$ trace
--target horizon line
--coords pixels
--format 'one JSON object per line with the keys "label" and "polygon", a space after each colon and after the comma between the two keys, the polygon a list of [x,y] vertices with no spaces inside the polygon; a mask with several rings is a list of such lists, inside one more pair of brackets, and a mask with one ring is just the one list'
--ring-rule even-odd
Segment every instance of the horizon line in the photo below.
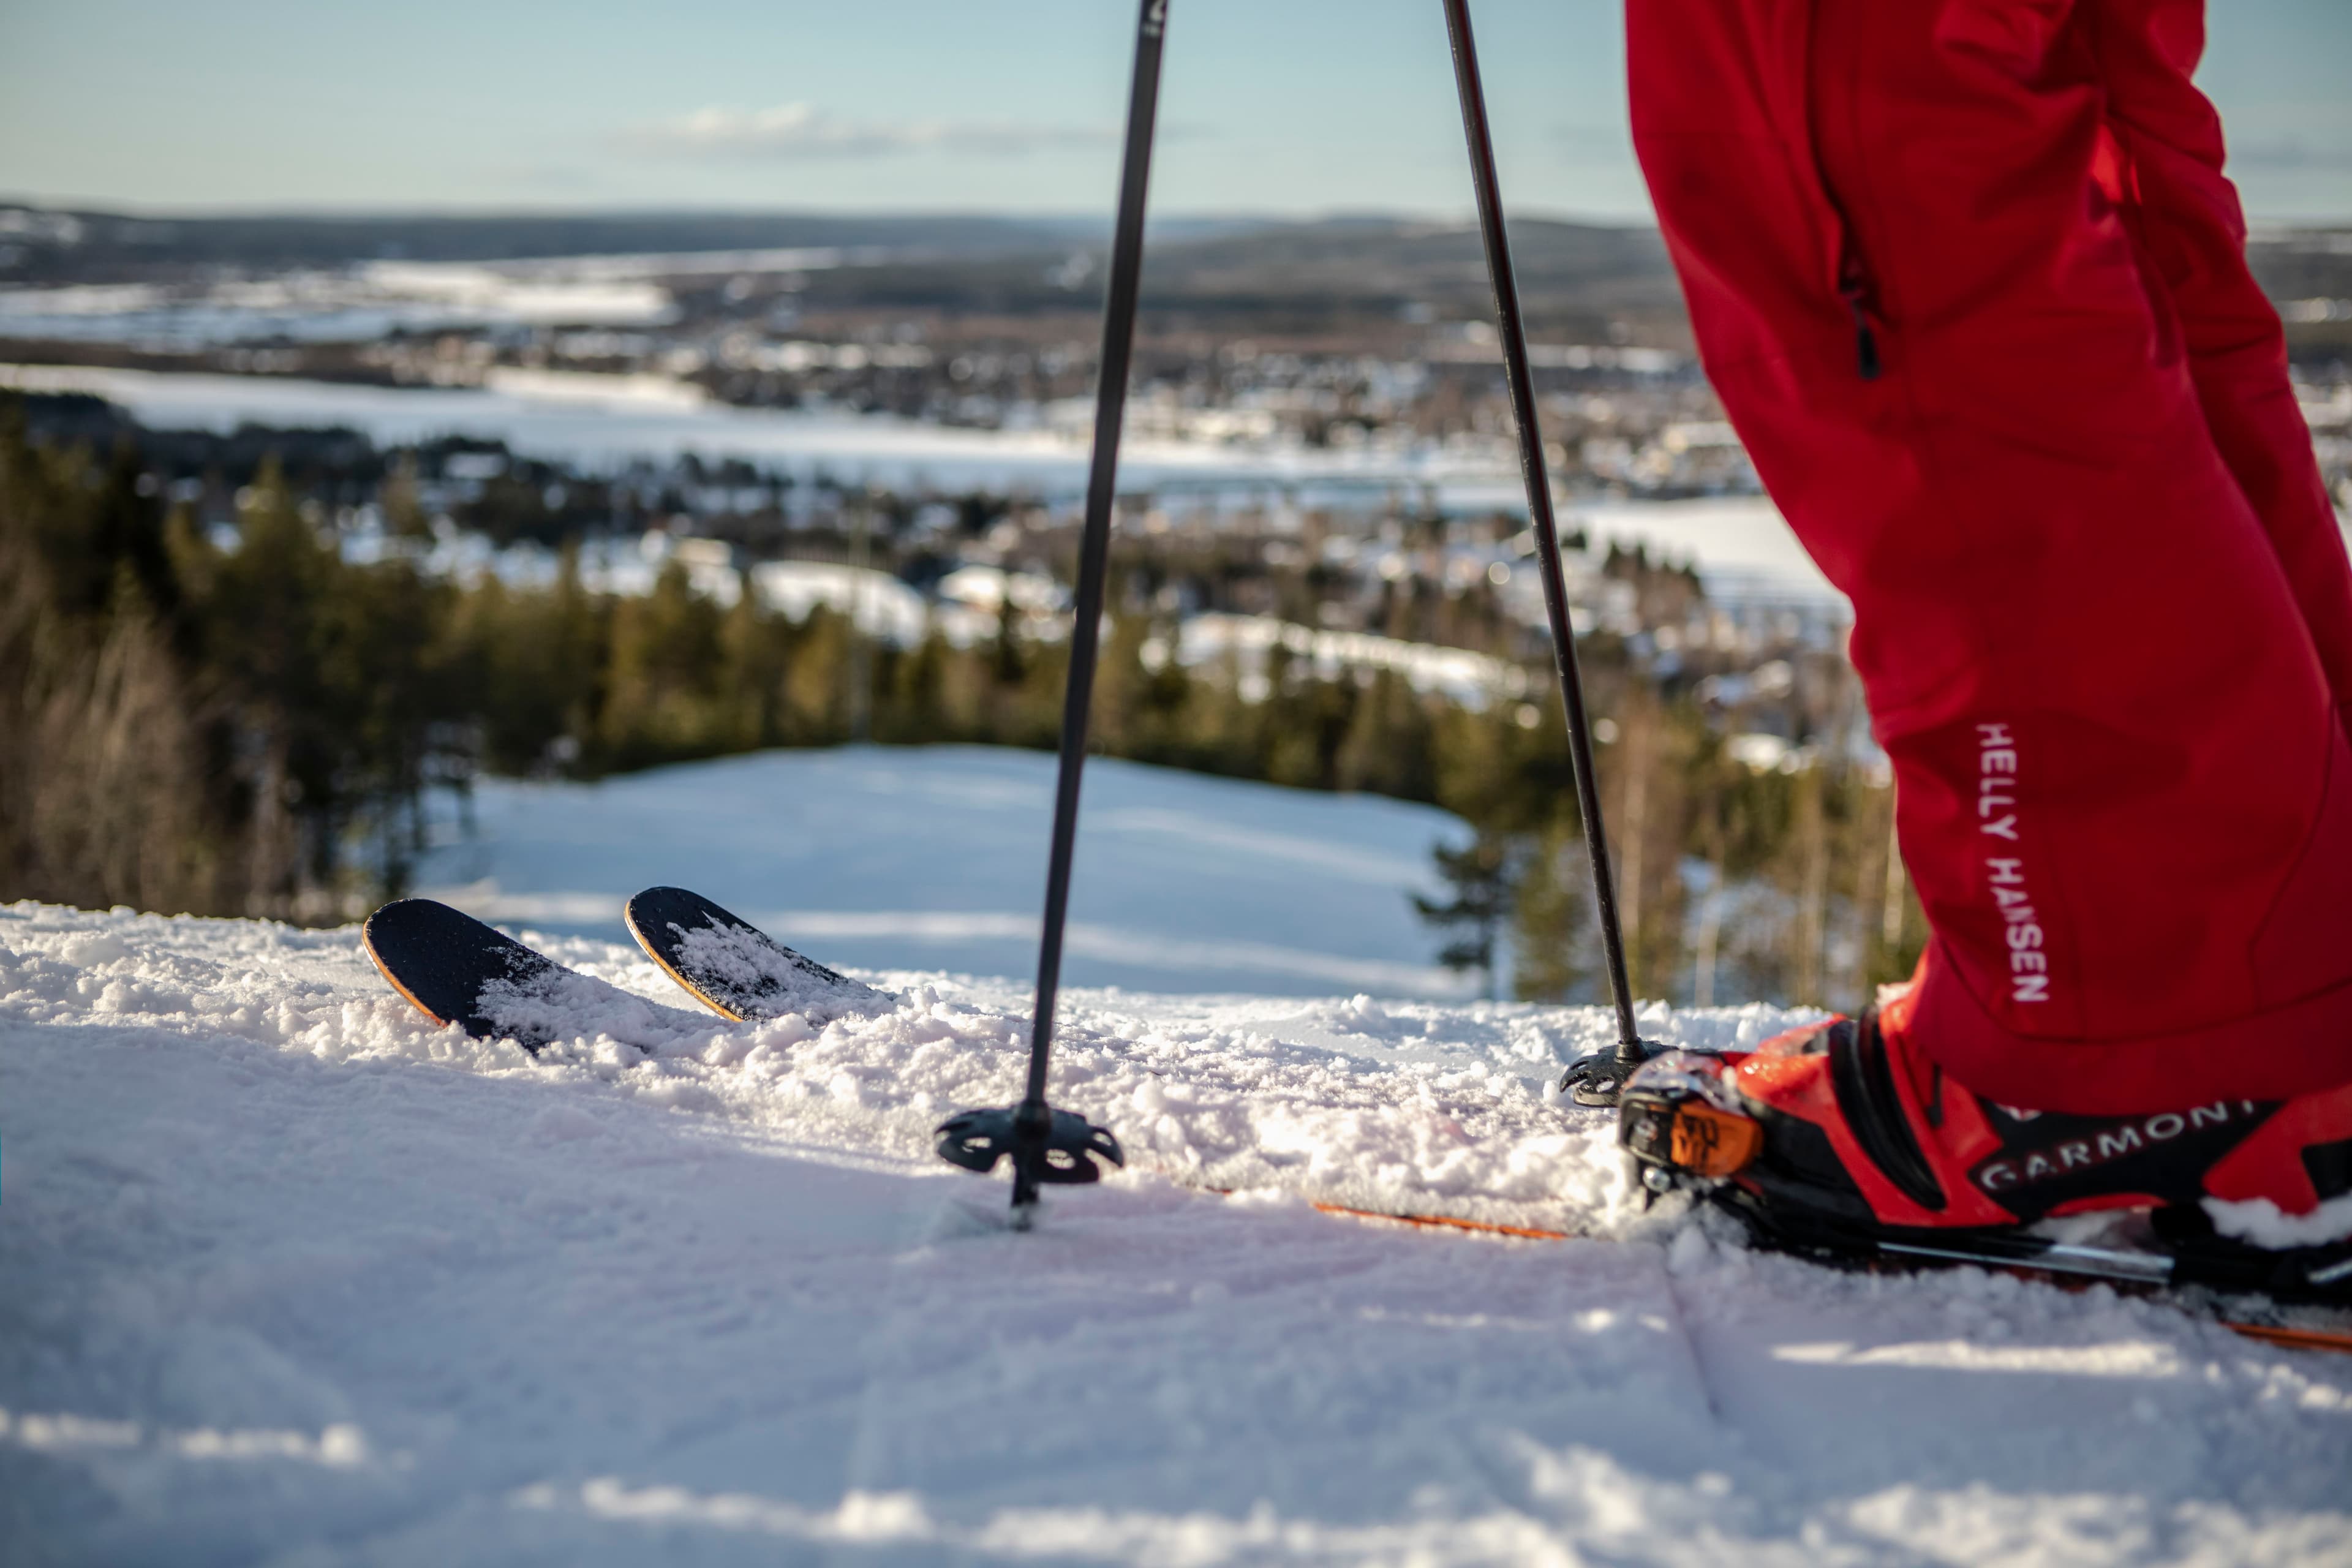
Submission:
{"label": "horizon line", "polygon": [[[176,206],[0,193],[0,208],[89,218],[118,218],[148,222],[310,221],[405,222],[589,219],[815,219],[832,221],[972,221],[1041,226],[1109,227],[1110,215],[1063,208],[1006,210],[952,206],[842,207],[711,204],[677,205],[619,203],[601,205],[453,203],[443,205],[205,205]],[[1301,225],[1358,222],[1475,226],[1475,208],[1447,209],[1402,207],[1189,208],[1153,212],[1150,223]],[[1654,216],[1606,216],[1554,207],[1512,206],[1509,217],[1600,229],[1657,231]],[[2352,209],[2334,216],[2287,216],[2251,212],[2245,216],[2252,238],[2266,231],[2336,231],[2352,229]]]}
{"label": "horizon line", "polygon": [[[289,220],[345,219],[379,220],[602,217],[692,218],[954,219],[1017,223],[1109,225],[1111,215],[1066,208],[993,209],[952,206],[845,207],[710,204],[677,205],[618,203],[600,205],[454,203],[444,205],[204,205],[180,207],[0,193],[0,208],[85,217],[120,217],[151,221]],[[1474,205],[1454,209],[1338,207],[1319,208],[1192,208],[1154,212],[1152,221],[1279,223],[1372,221],[1474,226],[1477,220]],[[1655,228],[1654,219],[1596,215],[1557,209],[1520,210],[1518,215],[1598,227]]]}

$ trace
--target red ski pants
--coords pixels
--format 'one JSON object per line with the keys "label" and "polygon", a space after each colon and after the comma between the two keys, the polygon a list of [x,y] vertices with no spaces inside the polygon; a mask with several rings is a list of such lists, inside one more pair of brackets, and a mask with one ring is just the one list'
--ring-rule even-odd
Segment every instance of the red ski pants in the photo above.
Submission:
{"label": "red ski pants", "polygon": [[2277,1098],[2352,1079],[2352,571],[2287,378],[2281,327],[2243,264],[2244,228],[2214,112],[2189,80],[2203,44],[2202,0],[1628,0],[1633,134],[1711,378],[1782,512],[1856,612],[1852,650],[1897,779],[1900,839],[1934,931],[1911,1023],[1918,1046],[1962,1083],[2009,1104],[2088,1113],[2147,1112],[2227,1096]]}

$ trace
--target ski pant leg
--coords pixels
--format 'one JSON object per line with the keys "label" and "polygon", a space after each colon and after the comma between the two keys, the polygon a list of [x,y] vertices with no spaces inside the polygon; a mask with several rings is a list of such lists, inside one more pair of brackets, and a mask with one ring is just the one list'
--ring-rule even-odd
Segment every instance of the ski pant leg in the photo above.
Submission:
{"label": "ski pant leg", "polygon": [[1782,512],[1856,612],[1852,650],[1898,782],[1900,839],[1934,931],[1906,1023],[1924,1051],[1979,1093],[2035,1109],[2122,1114],[2228,1096],[2274,1098],[2352,1079],[2352,763],[2325,661],[2272,537],[2222,452],[2164,297],[2151,292],[2129,225],[2097,179],[2104,150],[2115,147],[2087,10],[2063,0],[1628,0],[1633,134],[1710,376]]}
{"label": "ski pant leg", "polygon": [[2219,116],[2190,79],[2205,45],[2204,0],[2093,0],[2088,24],[2114,147],[2114,160],[2096,170],[2105,195],[2118,202],[2141,247],[2155,291],[2168,304],[2215,446],[2266,530],[2288,576],[2340,710],[2352,721],[2352,567],[2287,372],[2284,337],[2275,311],[2247,268],[2245,225],[2236,190],[2223,173],[2223,136]]}

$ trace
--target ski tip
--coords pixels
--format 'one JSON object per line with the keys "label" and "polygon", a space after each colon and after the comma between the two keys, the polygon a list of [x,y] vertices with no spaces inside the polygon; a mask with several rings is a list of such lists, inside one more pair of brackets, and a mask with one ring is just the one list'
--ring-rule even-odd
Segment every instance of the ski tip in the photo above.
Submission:
{"label": "ski tip", "polygon": [[373,911],[362,924],[362,947],[389,984],[438,1025],[464,1020],[465,1011],[445,987],[434,984],[425,971],[441,965],[448,953],[466,948],[505,944],[509,941],[492,928],[450,906],[428,899],[410,898],[390,901]]}
{"label": "ski tip", "polygon": [[637,891],[625,904],[624,920],[629,932],[647,957],[686,993],[712,1012],[730,1021],[744,1022],[747,1014],[715,991],[719,988],[698,984],[690,966],[680,962],[679,933],[709,928],[754,930],[749,923],[688,889],[658,885]]}
{"label": "ski tip", "polygon": [[422,897],[390,901],[373,911],[362,924],[362,943],[378,958],[418,949],[440,951],[467,947],[511,947],[520,945],[492,926],[449,905]]}
{"label": "ski tip", "polygon": [[395,960],[409,943],[413,931],[421,921],[436,919],[432,911],[447,910],[432,900],[410,899],[391,901],[372,912],[362,924],[361,938],[362,949],[392,989],[437,1025],[446,1026],[453,1020],[425,1001],[404,979]]}
{"label": "ski tip", "polygon": [[362,939],[373,940],[380,936],[430,930],[459,930],[482,923],[448,905],[425,898],[406,898],[387,902],[373,911],[362,923]]}
{"label": "ski tip", "polygon": [[629,898],[624,919],[633,937],[651,960],[685,991],[715,1013],[734,1021],[757,1020],[795,1011],[829,1016],[845,1010],[863,1009],[887,999],[873,989],[837,973],[776,941],[750,921],[691,889],[654,886]]}
{"label": "ski tip", "polygon": [[634,938],[657,962],[663,962],[664,950],[676,944],[672,925],[689,931],[709,926],[754,930],[751,923],[690,889],[664,886],[643,889],[625,900],[624,919]]}
{"label": "ski tip", "polygon": [[372,913],[362,925],[362,946],[390,986],[437,1025],[456,1025],[478,1038],[513,1037],[533,1054],[548,1041],[537,1030],[514,1028],[485,1005],[497,994],[548,984],[550,977],[570,973],[553,961],[455,908],[424,898],[388,902]]}

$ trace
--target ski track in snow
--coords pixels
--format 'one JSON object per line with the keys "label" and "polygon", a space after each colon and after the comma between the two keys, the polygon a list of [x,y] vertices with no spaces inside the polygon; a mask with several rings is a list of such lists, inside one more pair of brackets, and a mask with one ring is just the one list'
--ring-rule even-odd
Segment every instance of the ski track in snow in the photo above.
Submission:
{"label": "ski track in snow", "polygon": [[[1026,988],[940,974],[865,973],[900,999],[874,1016],[731,1025],[695,1010],[633,949],[572,937],[538,945],[618,990],[541,1057],[433,1026],[380,983],[353,932],[16,905],[0,908],[0,1553],[13,1563],[2352,1563],[2352,1362],[2258,1346],[2162,1303],[1971,1273],[1847,1276],[1742,1249],[1713,1220],[1638,1212],[1600,1115],[1547,1102],[1546,1077],[1610,1035],[1603,1012],[1523,1005],[1067,994],[1055,1098],[1114,1127],[1132,1163],[1102,1188],[1055,1194],[1035,1235],[1003,1231],[1004,1186],[953,1173],[929,1155],[929,1128],[949,1110],[1017,1096]],[[1622,1240],[1541,1245],[1437,1235],[1316,1215],[1307,1198],[1603,1230]],[[1753,1042],[1796,1016],[1755,1008],[1643,1015],[1645,1034],[1705,1049]]]}

